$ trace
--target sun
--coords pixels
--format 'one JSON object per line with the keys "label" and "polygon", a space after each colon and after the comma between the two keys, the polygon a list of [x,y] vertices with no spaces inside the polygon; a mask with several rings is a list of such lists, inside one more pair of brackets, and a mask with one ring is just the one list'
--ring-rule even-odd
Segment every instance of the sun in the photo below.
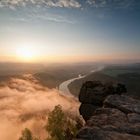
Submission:
{"label": "sun", "polygon": [[17,48],[16,55],[17,53],[17,57],[23,61],[32,61],[37,57],[35,51],[31,46],[27,46],[23,45],[23,46]]}

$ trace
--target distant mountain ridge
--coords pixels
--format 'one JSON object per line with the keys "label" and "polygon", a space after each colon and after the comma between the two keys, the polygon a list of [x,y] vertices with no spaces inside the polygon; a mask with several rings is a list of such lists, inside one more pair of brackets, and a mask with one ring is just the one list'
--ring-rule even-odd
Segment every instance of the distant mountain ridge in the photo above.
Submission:
{"label": "distant mountain ridge", "polygon": [[103,70],[99,72],[93,73],[82,79],[76,80],[69,85],[69,90],[70,88],[71,93],[77,96],[79,95],[80,90],[79,90],[83,83],[85,83],[87,81],[91,81],[98,80],[104,82],[102,83],[110,82],[115,83],[120,82],[125,84],[127,88],[128,92],[126,93],[130,96],[135,96],[140,97],[140,67],[140,63],[134,63],[136,64],[122,65],[110,65],[106,66]]}

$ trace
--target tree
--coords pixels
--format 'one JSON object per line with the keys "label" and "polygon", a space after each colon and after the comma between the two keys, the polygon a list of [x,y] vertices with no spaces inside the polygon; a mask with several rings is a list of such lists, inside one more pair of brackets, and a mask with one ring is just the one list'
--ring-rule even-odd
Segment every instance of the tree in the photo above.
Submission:
{"label": "tree", "polygon": [[[67,115],[63,112],[62,107],[59,105],[55,107],[53,111],[49,113],[48,117],[48,121],[46,126],[45,127],[46,131],[49,133],[49,137],[45,140],[71,140],[76,136],[77,132],[82,126],[82,122],[79,117],[76,117],[75,119],[71,116],[67,114]],[[33,137],[32,132],[27,128],[25,128],[22,132],[22,136],[18,139],[21,140],[40,140],[37,138]]]}
{"label": "tree", "polygon": [[64,129],[66,121],[66,117],[62,110],[61,106],[59,105],[57,106],[56,106],[54,110],[49,114],[48,119],[48,123],[46,127],[46,130],[50,133],[51,137],[55,140],[64,140],[65,135],[64,131],[65,127]]}
{"label": "tree", "polygon": [[22,136],[18,139],[21,140],[40,140],[37,138],[32,136],[32,132],[27,128],[25,128],[22,132]]}
{"label": "tree", "polygon": [[48,131],[50,135],[50,138],[46,139],[48,140],[72,140],[75,136],[78,130],[77,126],[77,122],[76,124],[75,120],[71,120],[62,110],[62,108],[60,105],[56,106],[52,112],[51,111],[48,117],[48,122],[46,126],[47,133]]}
{"label": "tree", "polygon": [[30,130],[27,128],[25,128],[22,132],[22,136],[18,139],[21,140],[33,140],[32,134]]}

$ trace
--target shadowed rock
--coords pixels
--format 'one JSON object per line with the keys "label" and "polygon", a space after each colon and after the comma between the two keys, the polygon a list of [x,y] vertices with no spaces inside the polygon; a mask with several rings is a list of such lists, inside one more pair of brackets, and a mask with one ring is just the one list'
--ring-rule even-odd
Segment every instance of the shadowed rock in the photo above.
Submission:
{"label": "shadowed rock", "polygon": [[[126,90],[125,85],[121,84],[113,85],[110,83],[108,83],[104,84],[99,81],[87,81],[86,84],[85,82],[81,88],[79,96],[79,101],[82,103],[80,109],[80,113],[83,117],[85,120],[86,121],[90,118],[92,114],[91,110],[95,110],[96,109],[103,106],[103,103],[106,98],[108,95],[112,95],[116,94],[121,95],[121,94],[126,92]],[[90,107],[89,105],[90,103]],[[88,105],[88,109],[87,107]],[[94,105],[94,109],[93,108]],[[91,109],[90,108],[91,106]]]}
{"label": "shadowed rock", "polygon": [[79,109],[81,115],[82,113],[82,118],[83,116],[84,120],[89,120],[90,116],[92,116],[93,112],[93,111],[97,109],[97,106],[95,106],[91,104],[81,104],[80,108]]}
{"label": "shadowed rock", "polygon": [[123,94],[127,91],[125,87],[125,85],[121,84],[114,85],[110,84],[102,84],[101,82],[97,81],[89,81],[85,83],[84,83],[82,87],[80,92],[79,99],[81,102],[80,110],[80,114],[82,115],[86,122],[85,126],[78,132],[76,140],[140,140],[140,101],[127,96]]}
{"label": "shadowed rock", "polygon": [[90,126],[94,126],[103,127],[107,125],[116,127],[120,127],[127,121],[127,117],[124,113],[119,110],[111,108],[102,108],[98,109],[95,111],[90,119],[90,120],[87,121],[87,125]]}
{"label": "shadowed rock", "polygon": [[128,116],[128,121],[131,123],[140,123],[140,114],[132,113],[130,114],[128,114],[127,118]]}
{"label": "shadowed rock", "polygon": [[83,128],[79,131],[79,132],[77,136],[77,140],[140,140],[140,137],[138,136],[125,133],[121,133],[113,131],[106,131],[101,129],[97,127],[92,127],[94,128],[89,127],[85,127]]}
{"label": "shadowed rock", "polygon": [[110,96],[109,96],[105,99],[104,104],[105,107],[113,107],[118,109],[125,113],[139,113],[140,115],[140,101],[127,96],[121,95],[122,96],[118,95],[112,95]]}

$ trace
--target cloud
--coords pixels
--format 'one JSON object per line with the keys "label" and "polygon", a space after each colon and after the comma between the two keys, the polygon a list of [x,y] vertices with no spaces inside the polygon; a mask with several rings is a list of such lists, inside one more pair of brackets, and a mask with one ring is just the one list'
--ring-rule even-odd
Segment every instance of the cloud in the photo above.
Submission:
{"label": "cloud", "polygon": [[69,114],[79,115],[78,111],[79,105],[79,103],[74,97],[66,96],[61,95],[58,90],[55,89],[51,90],[44,86],[40,85],[39,81],[35,79],[32,75],[25,75],[21,78],[13,78],[9,81],[5,83],[3,87],[0,87],[0,133],[0,139],[5,140],[7,140],[12,139],[10,140],[18,139],[21,133],[21,130],[27,127],[31,129],[33,133],[40,137],[44,139],[46,137],[46,133],[44,129],[43,128],[47,121],[47,116],[49,111],[53,110],[54,106],[58,105],[59,104],[61,105],[64,111],[69,112]]}
{"label": "cloud", "polygon": [[28,15],[28,21],[31,20],[31,21],[36,20],[41,21],[39,20],[43,21],[41,20],[45,21],[48,21],[62,23],[74,24],[77,22],[74,20],[60,15],[48,13],[43,13],[45,14],[38,13],[37,11],[33,13]]}
{"label": "cloud", "polygon": [[0,0],[0,8],[5,7],[7,7],[14,10],[18,7],[21,7],[32,6],[30,5],[35,6],[39,8],[40,7],[51,7],[68,8],[84,8],[84,5],[87,4],[92,7],[99,8],[130,8],[139,7],[140,5],[140,1],[134,0],[85,0],[83,3],[78,0]]}
{"label": "cloud", "polygon": [[12,11],[14,12],[14,16],[8,18],[8,20],[14,22],[12,21],[23,22],[27,23],[36,21],[38,22],[42,21],[40,22],[44,21],[45,23],[45,21],[54,22],[61,23],[72,24],[76,24],[77,22],[76,20],[71,17],[64,15],[57,14],[51,13],[42,8],[41,10],[38,9],[26,10],[23,15],[23,12],[19,12],[17,13],[16,11]]}
{"label": "cloud", "polygon": [[78,1],[74,0],[0,0],[0,7],[5,7],[14,8],[20,6],[34,5],[39,7],[43,6],[50,7],[58,7],[73,8],[80,8],[81,6],[81,5]]}
{"label": "cloud", "polygon": [[81,6],[81,5],[78,1],[74,0],[56,0],[55,2],[51,0],[48,0],[48,2],[47,0],[45,4],[51,7],[67,7],[80,8]]}
{"label": "cloud", "polygon": [[33,12],[33,13],[28,14],[25,16],[26,15],[22,16],[22,14],[19,18],[19,16],[14,17],[10,17],[9,20],[10,21],[14,21],[27,23],[37,21],[45,21],[54,22],[61,23],[72,24],[76,24],[77,22],[77,21],[71,18],[69,18],[59,15],[46,13],[42,14],[37,12]]}
{"label": "cloud", "polygon": [[35,19],[44,20],[55,22],[62,23],[75,24],[76,22],[72,20],[67,19],[63,17],[57,16],[50,16],[38,15],[40,16],[35,16]]}
{"label": "cloud", "polygon": [[140,2],[138,2],[134,0],[110,0],[112,1],[104,0],[87,0],[86,3],[93,7],[100,8],[115,8],[116,9],[121,8],[125,9],[123,8],[133,8],[139,5],[140,5]]}
{"label": "cloud", "polygon": [[[12,17],[9,18],[9,20],[23,22],[27,23],[35,21],[45,21],[56,22],[61,23],[74,24],[77,22],[69,17],[67,17],[64,15],[53,14],[49,12],[48,12],[47,8],[80,8],[81,6],[81,4],[76,0],[0,0],[0,8],[4,8],[5,7],[10,9],[14,11],[12,12],[15,12]],[[19,11],[19,8],[23,8],[21,9]],[[18,13],[17,11],[18,9]],[[29,8],[26,8],[27,7]]]}

